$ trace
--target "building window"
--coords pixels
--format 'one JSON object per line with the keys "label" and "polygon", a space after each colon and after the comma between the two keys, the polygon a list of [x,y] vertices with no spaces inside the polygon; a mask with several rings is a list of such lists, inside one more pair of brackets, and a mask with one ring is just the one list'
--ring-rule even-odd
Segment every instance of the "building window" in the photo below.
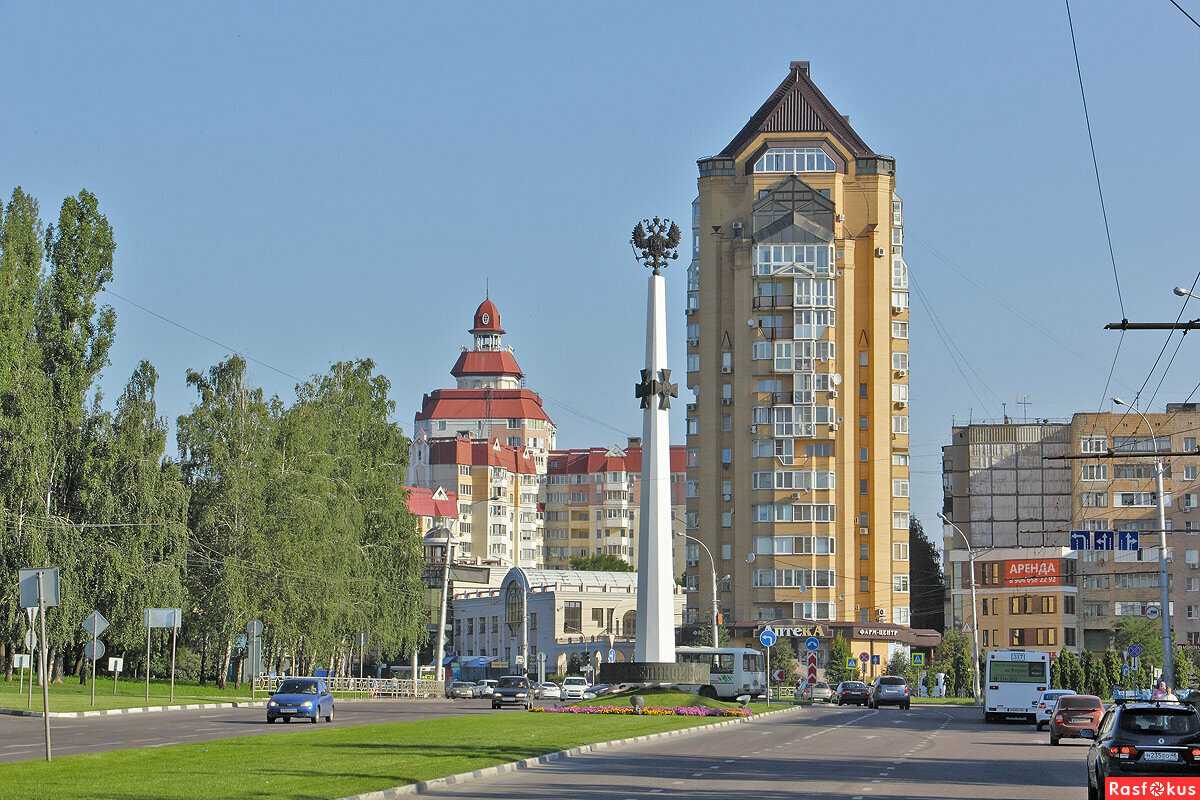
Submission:
{"label": "building window", "polygon": [[906,264],[901,256],[893,256],[892,263],[892,289],[908,289],[908,273]]}
{"label": "building window", "polygon": [[892,466],[897,467],[908,467],[910,464],[910,455],[907,453],[893,453],[891,459]]}
{"label": "building window", "polygon": [[860,447],[859,454],[859,462],[869,462],[869,451],[867,447]]}
{"label": "building window", "polygon": [[732,528],[732,517],[733,515],[731,511],[723,511],[721,514],[721,528]]}
{"label": "building window", "polygon": [[908,625],[910,622],[910,610],[908,606],[897,606],[893,608],[893,623],[901,625]]}
{"label": "building window", "polygon": [[869,479],[859,479],[859,496],[867,496],[869,493]]}
{"label": "building window", "polygon": [[892,417],[892,434],[909,434],[909,419],[907,415],[896,415]]}
{"label": "building window", "polygon": [[769,148],[754,164],[754,173],[791,173],[814,172],[837,172],[837,163],[819,147],[803,147],[801,148]]}
{"label": "building window", "polygon": [[902,561],[907,561],[909,558],[909,545],[906,543],[901,543],[893,543],[893,560]]}
{"label": "building window", "polygon": [[1083,464],[1081,470],[1081,480],[1086,481],[1099,481],[1108,479],[1108,464]]}
{"label": "building window", "polygon": [[732,461],[732,453],[731,448],[727,447],[722,448],[721,454],[721,458],[722,464],[730,464]]}
{"label": "building window", "polygon": [[1184,480],[1194,481],[1197,480],[1197,465],[1193,464],[1188,464],[1184,466]]}
{"label": "building window", "polygon": [[728,543],[721,544],[721,556],[722,560],[730,560],[732,557],[732,545]]}
{"label": "building window", "polygon": [[688,372],[697,372],[700,368],[700,354],[692,353],[687,354],[687,359],[686,363]]}
{"label": "building window", "polygon": [[893,575],[893,591],[897,593],[909,593],[909,575],[903,574],[901,575]]}
{"label": "building window", "polygon": [[894,309],[900,311],[907,310],[909,307],[909,293],[905,291],[893,291],[891,294],[891,304]]}
{"label": "building window", "polygon": [[859,560],[864,561],[869,560],[869,545],[866,543],[860,543],[860,551]]}
{"label": "building window", "polygon": [[909,336],[909,322],[903,322],[893,321],[891,324],[891,332],[892,338],[908,340]]}
{"label": "building window", "polygon": [[892,401],[896,403],[907,403],[909,400],[909,387],[907,384],[897,383],[892,383]]}
{"label": "building window", "polygon": [[909,369],[909,354],[906,352],[896,352],[892,354],[892,368],[897,371]]}
{"label": "building window", "polygon": [[732,429],[732,416],[728,414],[723,414],[721,420],[721,430],[724,432],[730,432]]}
{"label": "building window", "polygon": [[869,421],[868,417],[864,415],[859,417],[859,430],[868,430],[869,425]]}
{"label": "building window", "polygon": [[892,528],[907,530],[910,526],[910,517],[909,512],[903,511],[894,511],[893,513]]}
{"label": "building window", "polygon": [[[765,277],[776,275],[803,275],[807,274],[832,275],[833,249],[832,245],[790,244],[762,244],[755,247],[755,275]],[[798,296],[794,300],[796,306],[824,305],[831,308],[834,303],[814,303]],[[825,293],[832,292],[832,283],[828,280],[822,280],[818,282],[826,284]],[[812,290],[812,278],[806,278],[809,294]],[[799,280],[793,287],[793,291],[800,295]],[[818,294],[822,293],[818,287]]]}
{"label": "building window", "polygon": [[582,634],[582,601],[565,601],[563,610],[564,612],[564,632]]}

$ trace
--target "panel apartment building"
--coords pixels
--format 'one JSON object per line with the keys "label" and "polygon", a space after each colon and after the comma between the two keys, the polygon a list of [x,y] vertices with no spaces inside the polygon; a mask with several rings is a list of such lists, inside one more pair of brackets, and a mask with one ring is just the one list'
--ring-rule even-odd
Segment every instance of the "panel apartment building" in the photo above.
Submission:
{"label": "panel apartment building", "polygon": [[[978,558],[981,646],[1025,646],[1053,652],[1065,647],[1102,650],[1111,645],[1113,628],[1122,616],[1144,616],[1148,607],[1160,607],[1158,534],[1153,458],[1141,457],[1154,450],[1197,454],[1164,458],[1171,618],[1177,642],[1200,645],[1200,452],[1197,447],[1200,412],[1195,405],[1168,404],[1165,412],[1145,414],[1157,437],[1153,441],[1137,413],[1076,413],[1069,422],[964,426],[953,428],[951,445],[944,448],[945,514],[971,536],[973,547],[997,547]],[[946,527],[944,541],[948,585],[947,623],[967,628],[971,625],[970,586],[966,550],[956,533]],[[1070,551],[1067,547],[1069,530],[1140,531],[1142,548],[1137,551]],[[1021,580],[1055,558],[1061,561],[1058,574],[1032,584]],[[1042,461],[1043,456],[1069,456],[1084,458]]]}
{"label": "panel apartment building", "polygon": [[[903,254],[902,205],[895,191],[895,160],[874,151],[813,83],[807,62],[793,62],[784,80],[719,154],[699,160],[698,197],[693,210],[693,259],[688,271],[687,381],[695,400],[687,405],[688,529],[718,557],[717,575],[732,575],[719,589],[719,607],[740,638],[763,621],[776,618],[909,625],[908,280]],[[688,620],[704,619],[712,600],[706,564],[687,567],[699,591],[688,594]]]}

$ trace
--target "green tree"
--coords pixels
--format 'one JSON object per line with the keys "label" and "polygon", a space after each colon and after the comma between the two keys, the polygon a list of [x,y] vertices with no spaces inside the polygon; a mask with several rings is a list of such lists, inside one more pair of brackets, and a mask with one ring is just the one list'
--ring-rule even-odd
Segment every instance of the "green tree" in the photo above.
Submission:
{"label": "green tree", "polygon": [[836,634],[830,646],[829,659],[825,669],[825,673],[828,681],[833,684],[856,679],[857,669],[847,667],[848,660],[853,656],[849,642],[840,634]]}
{"label": "green tree", "polygon": [[[782,681],[771,681],[775,684],[790,685],[798,681],[803,670],[796,654],[795,647],[796,640],[782,636],[771,649],[771,671],[783,670],[785,674]],[[832,681],[827,672],[826,680]]]}
{"label": "green tree", "polygon": [[712,640],[712,630],[711,623],[706,621],[706,623],[698,625],[695,629],[695,634],[693,642],[695,646],[703,646],[707,647],[716,646],[728,646],[730,639],[729,632],[724,626],[718,626],[717,631],[718,641],[715,645]]}
{"label": "green tree", "polygon": [[1083,667],[1079,657],[1069,650],[1064,649],[1059,652],[1056,662],[1056,675],[1058,688],[1067,688],[1079,692],[1084,692],[1085,677]]}
{"label": "green tree", "polygon": [[1110,688],[1104,657],[1085,650],[1081,662],[1084,678],[1083,683],[1085,692],[1102,698],[1109,696]]}
{"label": "green tree", "polygon": [[582,556],[572,556],[569,560],[569,568],[573,570],[590,571],[633,572],[633,567],[622,559],[614,555],[605,553]]}
{"label": "green tree", "polygon": [[911,586],[911,627],[944,631],[944,616],[945,577],[939,552],[927,536],[919,519],[912,516],[909,531],[909,547]]}
{"label": "green tree", "polygon": [[[267,405],[261,389],[245,386],[246,363],[240,356],[232,356],[203,374],[189,370],[186,380],[200,395],[191,412],[177,419],[177,436],[184,479],[190,491],[188,516],[195,558],[188,574],[189,591],[196,608],[194,624],[201,636],[212,639],[218,656],[217,682],[224,687],[232,656],[234,639],[254,613],[261,613],[263,588],[271,585],[270,559],[281,552],[293,553],[290,542],[275,542],[270,539],[265,512],[267,482],[280,473],[273,445],[279,411]],[[295,583],[310,575],[310,568],[296,567]]]}
{"label": "green tree", "polygon": [[1162,666],[1163,652],[1160,627],[1158,623],[1145,617],[1137,616],[1120,616],[1114,629],[1114,645],[1119,652],[1123,652],[1135,643],[1142,648],[1140,660],[1156,666]]}
{"label": "green tree", "polygon": [[1174,654],[1174,688],[1184,689],[1194,687],[1198,678],[1195,666],[1182,646],[1176,646]]}
{"label": "green tree", "polygon": [[1124,679],[1122,672],[1122,668],[1123,664],[1121,656],[1116,650],[1110,648],[1105,651],[1103,658],[1105,676],[1110,692],[1117,687],[1123,685]]}

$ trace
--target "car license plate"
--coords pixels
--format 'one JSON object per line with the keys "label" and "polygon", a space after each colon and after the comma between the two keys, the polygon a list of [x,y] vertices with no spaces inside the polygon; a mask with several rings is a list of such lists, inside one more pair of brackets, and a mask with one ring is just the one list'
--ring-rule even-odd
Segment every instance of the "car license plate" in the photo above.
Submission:
{"label": "car license plate", "polygon": [[284,706],[286,707],[281,707],[280,711],[287,712],[294,712],[298,709],[295,707],[288,707]]}
{"label": "car license plate", "polygon": [[1070,719],[1072,724],[1086,723],[1091,721],[1091,717],[1074,717]]}
{"label": "car license plate", "polygon": [[1178,753],[1169,751],[1147,751],[1143,753],[1143,761],[1171,762],[1178,761]]}

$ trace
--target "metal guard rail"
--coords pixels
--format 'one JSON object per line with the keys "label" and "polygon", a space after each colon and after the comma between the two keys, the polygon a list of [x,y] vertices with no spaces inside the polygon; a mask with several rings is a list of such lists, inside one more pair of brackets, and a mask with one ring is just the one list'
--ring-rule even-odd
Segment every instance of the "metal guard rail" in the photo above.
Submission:
{"label": "metal guard rail", "polygon": [[[323,677],[332,694],[354,694],[369,697],[389,698],[394,697],[444,697],[444,681],[418,679],[414,692],[414,681],[410,679],[383,678]],[[260,674],[254,678],[254,690],[270,693],[276,691],[283,680],[295,678],[313,678],[313,676],[285,676]]]}

